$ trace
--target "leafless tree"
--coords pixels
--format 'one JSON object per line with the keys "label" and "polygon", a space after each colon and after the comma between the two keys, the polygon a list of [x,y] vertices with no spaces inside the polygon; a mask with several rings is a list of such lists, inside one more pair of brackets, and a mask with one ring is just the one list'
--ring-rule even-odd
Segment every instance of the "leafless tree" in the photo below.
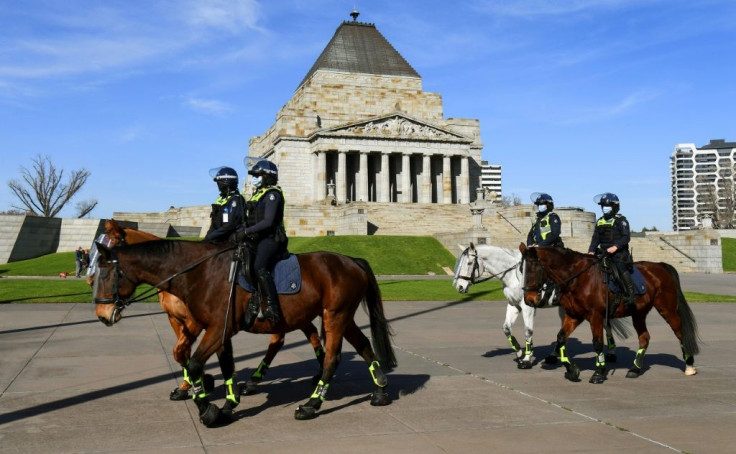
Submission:
{"label": "leafless tree", "polygon": [[88,214],[97,206],[98,202],[96,199],[91,199],[82,201],[76,203],[75,207],[77,211],[77,217],[82,218]]}
{"label": "leafless tree", "polygon": [[[21,180],[12,179],[8,182],[8,186],[20,202],[20,205],[12,205],[14,209],[33,212],[45,217],[55,217],[61,210],[85,184],[91,173],[84,168],[72,171],[67,181],[63,183],[64,170],[57,168],[48,156],[37,155],[33,160],[32,170],[21,166]],[[83,209],[88,210],[83,214],[87,214],[96,206],[97,200],[83,202]]]}
{"label": "leafless tree", "polygon": [[503,196],[501,199],[501,205],[504,207],[517,206],[522,205],[522,202],[521,197],[514,193],[510,196]]}

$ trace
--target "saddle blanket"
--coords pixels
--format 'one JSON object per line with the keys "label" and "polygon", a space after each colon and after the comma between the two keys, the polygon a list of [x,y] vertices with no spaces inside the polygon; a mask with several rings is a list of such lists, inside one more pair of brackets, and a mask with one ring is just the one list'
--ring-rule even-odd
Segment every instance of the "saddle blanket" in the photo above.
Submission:
{"label": "saddle blanket", "polygon": [[[288,258],[280,261],[274,266],[273,276],[278,294],[295,294],[299,292],[301,288],[301,273],[299,263],[295,254],[289,254]],[[254,286],[245,279],[243,275],[238,273],[238,284],[252,294],[255,290]]]}
{"label": "saddle blanket", "polygon": [[[634,264],[633,270],[630,274],[634,287],[635,292],[638,296],[646,293],[646,286],[644,278],[642,274]],[[608,283],[609,285],[609,289],[614,293],[619,293],[619,289],[614,279],[609,275]]]}

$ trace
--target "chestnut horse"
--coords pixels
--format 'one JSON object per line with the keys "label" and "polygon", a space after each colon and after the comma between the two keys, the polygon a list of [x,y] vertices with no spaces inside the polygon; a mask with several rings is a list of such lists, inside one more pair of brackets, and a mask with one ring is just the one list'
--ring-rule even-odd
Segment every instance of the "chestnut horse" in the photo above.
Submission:
{"label": "chestnut horse", "polygon": [[579,324],[586,320],[590,323],[596,355],[596,371],[590,379],[590,383],[601,383],[606,380],[607,371],[603,351],[603,327],[606,319],[630,316],[639,339],[639,347],[631,368],[625,377],[636,378],[641,374],[644,356],[650,339],[645,320],[653,306],[669,325],[680,342],[685,364],[685,375],[697,374],[694,364],[694,355],[699,353],[696,321],[681,289],[678,272],[668,263],[636,262],[635,265],[645,278],[646,292],[637,296],[634,305],[630,306],[621,303],[611,314],[608,301],[613,301],[613,297],[603,279],[599,258],[588,254],[548,247],[527,247],[522,243],[519,248],[524,259],[524,301],[533,307],[539,304],[539,290],[544,282],[541,277],[545,272],[561,288],[560,305],[566,310],[563,325],[558,335],[558,344],[560,348],[560,359],[566,369],[565,377],[572,381],[579,381],[579,369],[566,354],[566,343],[570,335]]}
{"label": "chestnut horse", "polygon": [[[234,299],[229,298],[232,288],[228,280],[233,248],[212,243],[160,240],[111,248],[98,244],[100,256],[95,283],[94,299],[97,317],[109,327],[120,319],[122,309],[135,300],[130,299],[138,286],[145,283],[172,293],[184,301],[192,321],[206,330],[186,367],[194,384],[193,391],[201,422],[209,427],[219,423],[221,414],[230,415],[236,403],[227,400],[222,410],[210,403],[202,383],[203,366],[212,354],[223,351],[224,343],[239,331],[251,295],[239,285],[234,286]],[[295,419],[310,419],[315,417],[323,402],[338,362],[344,337],[369,365],[369,370],[376,387],[371,396],[371,405],[388,405],[391,401],[385,390],[387,379],[380,363],[390,368],[397,364],[390,340],[390,329],[384,314],[380,290],[374,274],[367,261],[329,252],[297,254],[302,281],[299,293],[279,296],[283,319],[276,325],[267,320],[256,320],[248,331],[256,333],[281,333],[303,328],[318,316],[322,316],[325,347],[324,367],[321,379],[307,402],[296,409]],[[361,331],[353,318],[360,303],[367,307],[375,353],[368,339]]]}
{"label": "chestnut horse", "polygon": [[[174,359],[182,366],[184,377],[180,385],[171,392],[169,396],[171,400],[185,400],[189,398],[189,391],[193,385],[187,374],[186,365],[190,357],[192,345],[203,329],[193,322],[183,301],[171,293],[164,291],[159,291],[158,298],[162,309],[166,314],[177,339],[173,352]],[[111,248],[119,245],[132,244],[161,239],[157,236],[147,232],[131,228],[124,228],[114,219],[105,220],[106,236],[108,240],[106,245]],[[285,333],[273,333],[265,356],[246,384],[245,394],[252,394],[257,392],[257,386],[263,379],[273,359],[284,344]],[[320,373],[315,378],[314,385],[321,375],[322,363],[324,353],[316,326],[310,323],[302,329],[313,348],[320,364]],[[233,376],[234,366],[225,365],[221,364],[224,381]],[[92,285],[97,264],[93,258],[87,277],[87,284]],[[211,388],[211,377],[207,376],[207,387]],[[224,359],[229,358],[227,353]]]}

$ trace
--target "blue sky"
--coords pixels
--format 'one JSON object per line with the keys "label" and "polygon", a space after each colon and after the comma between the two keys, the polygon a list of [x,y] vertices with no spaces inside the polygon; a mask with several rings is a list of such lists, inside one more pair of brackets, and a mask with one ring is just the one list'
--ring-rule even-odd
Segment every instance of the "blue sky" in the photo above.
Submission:
{"label": "blue sky", "polygon": [[109,217],[120,211],[164,211],[170,207],[209,204],[217,194],[207,170],[220,165],[234,166],[243,177],[249,139],[266,131],[339,26],[355,6],[361,13],[359,20],[373,23],[423,78],[423,90],[442,94],[445,117],[480,119],[484,159],[503,166],[504,194],[520,196],[526,204],[532,191],[550,192],[558,206],[575,206],[597,212],[592,197],[604,191],[616,192],[634,229],[651,226],[671,231],[669,158],[676,143],[692,142],[701,147],[714,137],[736,142],[736,2],[729,0],[517,0],[480,1],[204,0],[32,0],[0,3],[0,210],[8,210],[15,201],[6,183],[38,154],[45,154],[67,171],[84,167],[93,173],[85,187],[61,214],[73,217],[75,201],[96,198],[100,201],[91,217]]}

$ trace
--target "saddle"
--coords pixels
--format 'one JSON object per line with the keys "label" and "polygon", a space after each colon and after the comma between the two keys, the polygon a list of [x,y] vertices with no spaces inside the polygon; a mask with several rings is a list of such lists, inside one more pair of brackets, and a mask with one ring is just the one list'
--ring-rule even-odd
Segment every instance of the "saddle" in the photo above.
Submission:
{"label": "saddle", "polygon": [[[299,292],[301,288],[301,273],[299,263],[296,255],[286,252],[282,258],[275,265],[272,275],[278,294],[295,294]],[[254,275],[253,264],[255,257],[254,251],[248,247],[241,247],[238,256],[240,263],[238,278],[238,284],[249,293],[256,293],[257,289],[256,280]]]}
{"label": "saddle", "polygon": [[[614,265],[608,257],[603,257],[601,263],[601,271],[604,276],[604,281],[607,282],[609,289],[615,296],[608,309],[609,316],[615,313],[622,300],[627,299],[624,282],[618,267]],[[643,275],[634,264],[629,272],[629,275],[633,284],[634,293],[631,302],[636,295],[642,295],[646,293],[646,285]]]}

